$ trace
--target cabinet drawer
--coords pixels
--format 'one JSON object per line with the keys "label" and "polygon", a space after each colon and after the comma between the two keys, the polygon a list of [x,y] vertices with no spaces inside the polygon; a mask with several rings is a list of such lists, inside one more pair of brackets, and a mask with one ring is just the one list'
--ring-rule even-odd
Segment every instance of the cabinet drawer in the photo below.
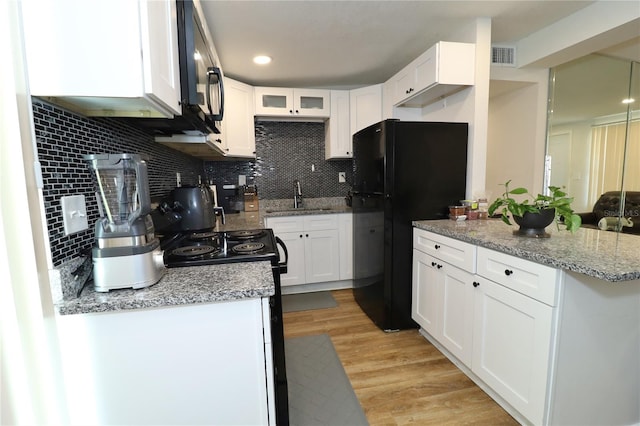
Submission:
{"label": "cabinet drawer", "polygon": [[304,216],[304,231],[323,230],[338,230],[337,214],[322,214],[320,215],[308,215]]}
{"label": "cabinet drawer", "polygon": [[550,306],[556,306],[559,274],[557,269],[484,248],[480,246],[477,250],[477,273],[482,276]]}
{"label": "cabinet drawer", "polygon": [[271,217],[265,219],[265,223],[266,227],[273,229],[276,235],[281,233],[292,232],[298,232],[304,230],[304,216],[285,216],[281,217]]}
{"label": "cabinet drawer", "polygon": [[416,228],[414,228],[413,244],[413,248],[427,254],[474,274],[476,270],[476,247],[470,244],[444,236]]}

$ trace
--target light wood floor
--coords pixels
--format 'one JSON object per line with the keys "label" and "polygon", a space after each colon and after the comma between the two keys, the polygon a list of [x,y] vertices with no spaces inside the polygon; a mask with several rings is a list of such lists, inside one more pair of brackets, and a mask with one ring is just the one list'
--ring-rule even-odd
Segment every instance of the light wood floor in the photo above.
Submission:
{"label": "light wood floor", "polygon": [[285,337],[295,337],[325,333],[329,335],[371,426],[386,425],[441,425],[446,424],[517,425],[516,421],[414,329],[392,333],[386,333],[377,328],[361,310],[353,298],[351,290],[338,290],[332,292],[339,306],[335,308],[285,313],[284,318]]}

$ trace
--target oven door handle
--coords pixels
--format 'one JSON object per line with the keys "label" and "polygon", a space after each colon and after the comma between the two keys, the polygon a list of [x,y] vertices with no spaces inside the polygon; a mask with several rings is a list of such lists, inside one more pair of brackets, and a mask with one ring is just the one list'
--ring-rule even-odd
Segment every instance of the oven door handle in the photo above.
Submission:
{"label": "oven door handle", "polygon": [[277,236],[275,236],[276,243],[282,247],[285,255],[285,258],[284,262],[281,262],[278,264],[280,271],[281,274],[287,273],[288,253],[287,247],[286,246],[284,242]]}

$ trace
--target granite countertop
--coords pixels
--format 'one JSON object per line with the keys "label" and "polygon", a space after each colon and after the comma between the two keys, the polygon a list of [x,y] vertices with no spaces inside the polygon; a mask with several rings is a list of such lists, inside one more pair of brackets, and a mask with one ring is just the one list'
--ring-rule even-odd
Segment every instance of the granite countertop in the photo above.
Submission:
{"label": "granite countertop", "polygon": [[539,239],[512,235],[512,231],[519,228],[515,226],[508,226],[499,219],[459,221],[446,220],[414,221],[413,225],[418,228],[536,262],[542,264],[583,274],[611,282],[619,282],[640,279],[640,252],[638,248],[640,237],[632,235],[585,228],[580,228],[573,234],[564,230],[558,231],[554,224],[545,229],[552,237]]}
{"label": "granite countertop", "polygon": [[85,288],[79,298],[61,301],[55,305],[61,315],[105,312],[204,303],[208,303],[267,297],[275,294],[273,275],[270,261],[260,261],[258,262],[221,264],[217,265],[174,268],[167,268],[166,272],[159,282],[149,287],[141,289],[122,289],[101,293],[95,292],[92,286]]}
{"label": "granite countertop", "polygon": [[[75,258],[59,268],[61,276],[61,288],[54,291],[57,295],[55,304],[60,314],[73,314],[103,312],[199,303],[208,303],[274,295],[274,285],[270,262],[235,263],[193,267],[169,268],[161,280],[153,286],[139,290],[127,289],[113,290],[107,293],[98,293],[90,286],[84,289],[79,298],[75,296],[80,282],[84,282],[84,276],[74,279],[71,272],[82,263],[82,259]],[[344,198],[338,197],[329,198],[311,198],[305,200],[305,208],[292,210],[293,201],[289,199],[277,200],[261,200],[260,211],[225,214],[225,225],[217,218],[215,231],[247,230],[264,228],[264,217],[277,216],[342,213],[349,213],[352,209],[346,206]]]}

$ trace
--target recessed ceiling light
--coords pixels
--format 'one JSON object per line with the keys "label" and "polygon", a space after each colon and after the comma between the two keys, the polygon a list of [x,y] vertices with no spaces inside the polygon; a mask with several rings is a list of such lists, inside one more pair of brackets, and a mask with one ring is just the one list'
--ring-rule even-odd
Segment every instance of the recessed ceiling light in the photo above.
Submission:
{"label": "recessed ceiling light", "polygon": [[632,98],[628,98],[621,101],[623,102],[621,103],[626,104],[630,104],[636,101]]}
{"label": "recessed ceiling light", "polygon": [[253,62],[260,65],[264,65],[270,63],[272,59],[271,57],[263,55],[258,55],[260,56],[256,56],[253,58]]}

